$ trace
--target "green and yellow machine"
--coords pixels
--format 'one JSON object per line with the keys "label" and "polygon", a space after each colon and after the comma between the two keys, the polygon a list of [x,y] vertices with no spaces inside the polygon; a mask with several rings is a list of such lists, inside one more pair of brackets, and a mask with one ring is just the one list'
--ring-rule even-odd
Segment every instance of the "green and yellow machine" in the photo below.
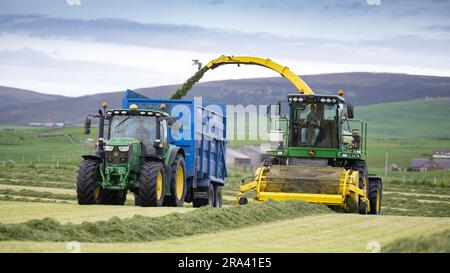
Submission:
{"label": "green and yellow machine", "polygon": [[[139,109],[135,103],[127,109],[107,109],[104,103],[104,109],[99,111],[98,115],[91,115],[86,118],[85,125],[85,133],[90,133],[91,117],[99,118],[99,136],[94,155],[84,155],[78,170],[77,181],[77,196],[79,205],[101,204],[124,205],[128,189],[135,194],[135,204],[141,206],[183,206],[186,193],[185,154],[182,148],[171,144],[167,141],[167,121],[169,114],[164,111],[164,105],[159,109]],[[104,133],[106,126],[108,134]]]}
{"label": "green and yellow machine", "polygon": [[192,85],[199,81],[207,71],[223,65],[232,64],[258,65],[275,71],[288,80],[295,86],[299,93],[288,95],[289,114],[281,114],[281,106],[278,102],[278,109],[275,114],[268,115],[269,123],[269,135],[271,147],[267,154],[268,158],[256,171],[254,179],[248,183],[242,182],[236,198],[239,205],[247,204],[248,200],[244,193],[251,190],[255,192],[255,201],[276,200],[302,200],[308,202],[320,203],[349,212],[358,212],[362,214],[380,214],[381,210],[382,190],[382,182],[380,177],[373,175],[369,175],[366,162],[367,123],[353,118],[353,106],[346,102],[341,89],[337,95],[317,94],[298,76],[287,68],[269,59],[250,56],[227,56],[223,55],[211,61],[201,69],[173,94],[171,98],[181,98],[189,91]]}
{"label": "green and yellow machine", "polygon": [[[274,70],[286,78],[298,89],[299,93],[288,95],[287,100],[289,107],[289,114],[281,114],[281,104],[277,103],[278,108],[275,114],[269,114],[269,135],[271,147],[267,153],[268,158],[264,162],[262,166],[256,170],[254,179],[248,183],[243,182],[237,195],[237,203],[241,205],[248,203],[247,198],[244,193],[251,190],[255,192],[255,201],[276,200],[302,200],[308,202],[320,203],[333,207],[342,209],[347,212],[358,212],[362,214],[380,214],[381,210],[382,190],[382,182],[380,177],[373,175],[369,175],[366,162],[367,123],[353,118],[353,105],[346,102],[343,91],[339,90],[338,95],[315,94],[309,86],[299,77],[290,71],[288,67],[282,66],[272,60],[247,56],[222,56],[209,62],[207,68],[213,68],[225,64],[243,64],[258,65]],[[272,111],[272,107],[268,107],[268,113]]]}

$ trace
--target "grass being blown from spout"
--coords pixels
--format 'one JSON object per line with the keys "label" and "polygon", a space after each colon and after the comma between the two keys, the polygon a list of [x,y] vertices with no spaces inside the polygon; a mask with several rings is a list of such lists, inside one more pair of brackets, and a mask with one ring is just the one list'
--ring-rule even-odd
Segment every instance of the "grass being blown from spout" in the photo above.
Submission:
{"label": "grass being blown from spout", "polygon": [[209,68],[205,66],[199,70],[191,77],[180,87],[168,98],[171,99],[180,99],[184,97],[192,88],[194,84],[198,82],[204,75]]}
{"label": "grass being blown from spout", "polygon": [[331,212],[326,206],[318,204],[311,204],[300,201],[288,201],[282,202],[268,201],[263,203],[250,204],[245,206],[236,206],[220,209],[205,207],[186,213],[175,213],[159,217],[153,217],[135,216],[125,219],[114,217],[107,221],[101,221],[90,223],[74,224],[70,223],[62,224],[51,218],[40,220],[33,220],[18,224],[0,224],[0,241],[13,240],[54,241],[67,241],[74,240],[82,242],[129,242],[152,241],[206,233],[211,233],[270,222],[298,217]]}

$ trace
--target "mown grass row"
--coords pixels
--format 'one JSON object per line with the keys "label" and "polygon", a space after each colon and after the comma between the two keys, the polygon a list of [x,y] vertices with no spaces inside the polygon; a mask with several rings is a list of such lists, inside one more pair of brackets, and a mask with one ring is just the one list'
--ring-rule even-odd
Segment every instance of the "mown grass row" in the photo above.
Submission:
{"label": "mown grass row", "polygon": [[387,215],[418,216],[433,217],[450,217],[450,203],[440,202],[435,202],[419,201],[412,196],[403,197],[399,198],[392,197],[389,195],[384,195],[382,203],[382,215]]}
{"label": "mown grass row", "polygon": [[26,189],[19,190],[7,189],[0,189],[0,194],[3,195],[13,196],[32,197],[49,199],[68,200],[75,200],[78,198],[74,195],[68,194],[54,193],[43,191],[37,191]]}
{"label": "mown grass row", "polygon": [[406,253],[439,253],[437,252],[446,253],[450,253],[450,228],[441,232],[436,233],[428,235],[417,237],[410,237],[398,239],[382,248],[382,252]]}
{"label": "mown grass row", "polygon": [[48,203],[69,203],[69,202],[62,200],[46,199],[31,197],[9,196],[11,195],[0,195],[0,201],[8,201],[25,202],[29,202]]}
{"label": "mown grass row", "polygon": [[395,192],[391,193],[384,193],[385,198],[386,197],[393,198],[399,199],[397,198],[403,199],[408,198],[406,199],[425,200],[440,202],[450,202],[450,196],[432,195],[422,195],[418,193],[416,193],[412,195],[408,195]]}
{"label": "mown grass row", "polygon": [[55,173],[42,174],[36,173],[25,169],[21,172],[0,172],[0,178],[5,179],[20,179],[24,180],[25,179],[42,180],[59,182],[60,181],[66,182],[71,181],[75,181],[76,177],[76,174],[71,172],[69,173],[63,172],[65,173],[60,173],[57,171],[53,172]]}
{"label": "mown grass row", "polygon": [[76,187],[75,182],[71,183],[55,182],[44,181],[24,180],[23,180],[22,180],[0,179],[0,184],[5,185],[21,186],[40,187],[54,188],[65,189],[75,189]]}
{"label": "mown grass row", "polygon": [[0,240],[65,241],[76,240],[82,242],[135,242],[160,240],[206,233],[215,233],[221,231],[298,217],[331,212],[328,208],[322,205],[294,201],[278,202],[271,201],[257,204],[250,204],[246,206],[236,206],[219,209],[205,207],[186,213],[175,213],[159,217],[134,216],[127,219],[122,219],[114,217],[109,220],[90,223],[86,222],[79,224],[62,224],[50,218],[39,220],[33,220],[18,224],[0,224]]}

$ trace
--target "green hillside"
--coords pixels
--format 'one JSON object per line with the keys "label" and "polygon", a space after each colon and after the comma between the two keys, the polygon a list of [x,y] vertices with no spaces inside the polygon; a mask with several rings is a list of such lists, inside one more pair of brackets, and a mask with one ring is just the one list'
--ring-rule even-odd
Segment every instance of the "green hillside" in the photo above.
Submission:
{"label": "green hillside", "polygon": [[419,100],[400,102],[379,104],[355,108],[355,117],[369,123],[369,138],[450,138],[450,98],[434,98],[432,99]]}

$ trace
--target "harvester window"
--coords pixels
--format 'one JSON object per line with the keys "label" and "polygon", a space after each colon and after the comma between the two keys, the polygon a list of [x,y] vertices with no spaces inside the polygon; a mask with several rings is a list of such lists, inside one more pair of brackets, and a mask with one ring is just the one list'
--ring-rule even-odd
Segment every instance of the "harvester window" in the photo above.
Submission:
{"label": "harvester window", "polygon": [[292,121],[290,131],[290,147],[312,147],[333,148],[337,148],[338,144],[337,139],[338,139],[337,132],[337,104],[318,103],[299,102],[292,104],[293,109],[291,116]]}

